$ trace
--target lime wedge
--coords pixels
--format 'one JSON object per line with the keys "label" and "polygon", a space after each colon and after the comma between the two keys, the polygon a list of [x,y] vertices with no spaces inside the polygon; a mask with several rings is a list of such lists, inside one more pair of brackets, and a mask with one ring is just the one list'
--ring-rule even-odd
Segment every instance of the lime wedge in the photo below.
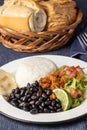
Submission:
{"label": "lime wedge", "polygon": [[53,91],[58,99],[61,101],[62,107],[65,112],[67,110],[71,107],[72,103],[72,98],[70,94],[65,90],[57,88],[58,89],[54,89]]}

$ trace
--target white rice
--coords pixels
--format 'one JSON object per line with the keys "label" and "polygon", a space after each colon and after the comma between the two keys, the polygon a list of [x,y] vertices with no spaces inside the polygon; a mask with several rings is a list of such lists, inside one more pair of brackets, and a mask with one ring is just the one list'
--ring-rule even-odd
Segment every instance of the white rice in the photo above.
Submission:
{"label": "white rice", "polygon": [[46,58],[40,57],[34,57],[30,58],[21,62],[18,67],[16,73],[16,77],[15,75],[16,79],[16,83],[17,82],[19,87],[23,87],[27,85],[27,83],[33,83],[37,80],[41,79],[40,78],[45,76],[50,73],[56,70],[57,68],[57,67],[54,62]]}

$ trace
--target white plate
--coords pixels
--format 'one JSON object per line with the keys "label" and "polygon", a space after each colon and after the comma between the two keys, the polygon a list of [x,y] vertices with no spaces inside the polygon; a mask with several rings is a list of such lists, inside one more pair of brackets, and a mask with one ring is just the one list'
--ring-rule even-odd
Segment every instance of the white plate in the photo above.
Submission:
{"label": "white plate", "polygon": [[[71,120],[84,115],[87,114],[87,100],[86,100],[79,106],[75,108],[64,112],[45,114],[39,114],[33,115],[28,112],[26,112],[15,107],[11,105],[1,96],[0,97],[0,112],[5,115],[11,118],[25,122],[29,122],[42,123],[51,123],[64,121]],[[45,57],[50,59],[56,63],[58,67],[62,66],[63,65],[71,65],[69,66],[73,65],[75,66],[79,65],[84,68],[87,68],[87,63],[79,60],[76,60],[76,59],[63,56],[49,55],[42,55],[38,57]],[[3,69],[8,72],[13,73],[15,72],[20,61],[28,59],[29,57],[25,58],[24,58],[13,61],[1,67],[1,69]]]}

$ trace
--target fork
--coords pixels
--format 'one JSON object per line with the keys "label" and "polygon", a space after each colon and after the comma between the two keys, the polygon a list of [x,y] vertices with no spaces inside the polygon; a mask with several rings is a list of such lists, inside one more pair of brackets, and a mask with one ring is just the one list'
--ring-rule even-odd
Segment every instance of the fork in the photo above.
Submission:
{"label": "fork", "polygon": [[79,42],[83,48],[83,50],[84,48],[86,52],[87,50],[87,33],[85,32],[84,32],[78,36],[77,37],[77,38]]}

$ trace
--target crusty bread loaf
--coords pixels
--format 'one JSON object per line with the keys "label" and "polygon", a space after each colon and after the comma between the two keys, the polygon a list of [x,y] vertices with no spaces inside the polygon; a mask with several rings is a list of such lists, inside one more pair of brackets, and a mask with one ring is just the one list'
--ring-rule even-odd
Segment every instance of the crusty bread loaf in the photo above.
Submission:
{"label": "crusty bread loaf", "polygon": [[47,17],[45,12],[37,3],[32,0],[5,0],[4,3],[4,5],[0,7],[0,25],[5,27],[10,28],[17,31],[27,32],[29,31],[38,32],[43,31],[46,25]]}
{"label": "crusty bread loaf", "polygon": [[53,30],[54,28],[58,30],[59,28],[59,30],[65,27],[70,25],[71,24],[75,21],[77,12],[76,8],[76,4],[75,1],[71,0],[34,0],[37,1],[47,13],[48,17],[47,28],[47,30]]}
{"label": "crusty bread loaf", "polygon": [[44,30],[49,31],[56,29],[59,30],[68,26],[74,22],[76,18],[77,12],[76,6],[76,2],[72,0],[5,0],[4,3],[4,5],[0,7],[0,25],[10,28],[17,31],[27,32],[31,31],[36,32],[40,32]]}

